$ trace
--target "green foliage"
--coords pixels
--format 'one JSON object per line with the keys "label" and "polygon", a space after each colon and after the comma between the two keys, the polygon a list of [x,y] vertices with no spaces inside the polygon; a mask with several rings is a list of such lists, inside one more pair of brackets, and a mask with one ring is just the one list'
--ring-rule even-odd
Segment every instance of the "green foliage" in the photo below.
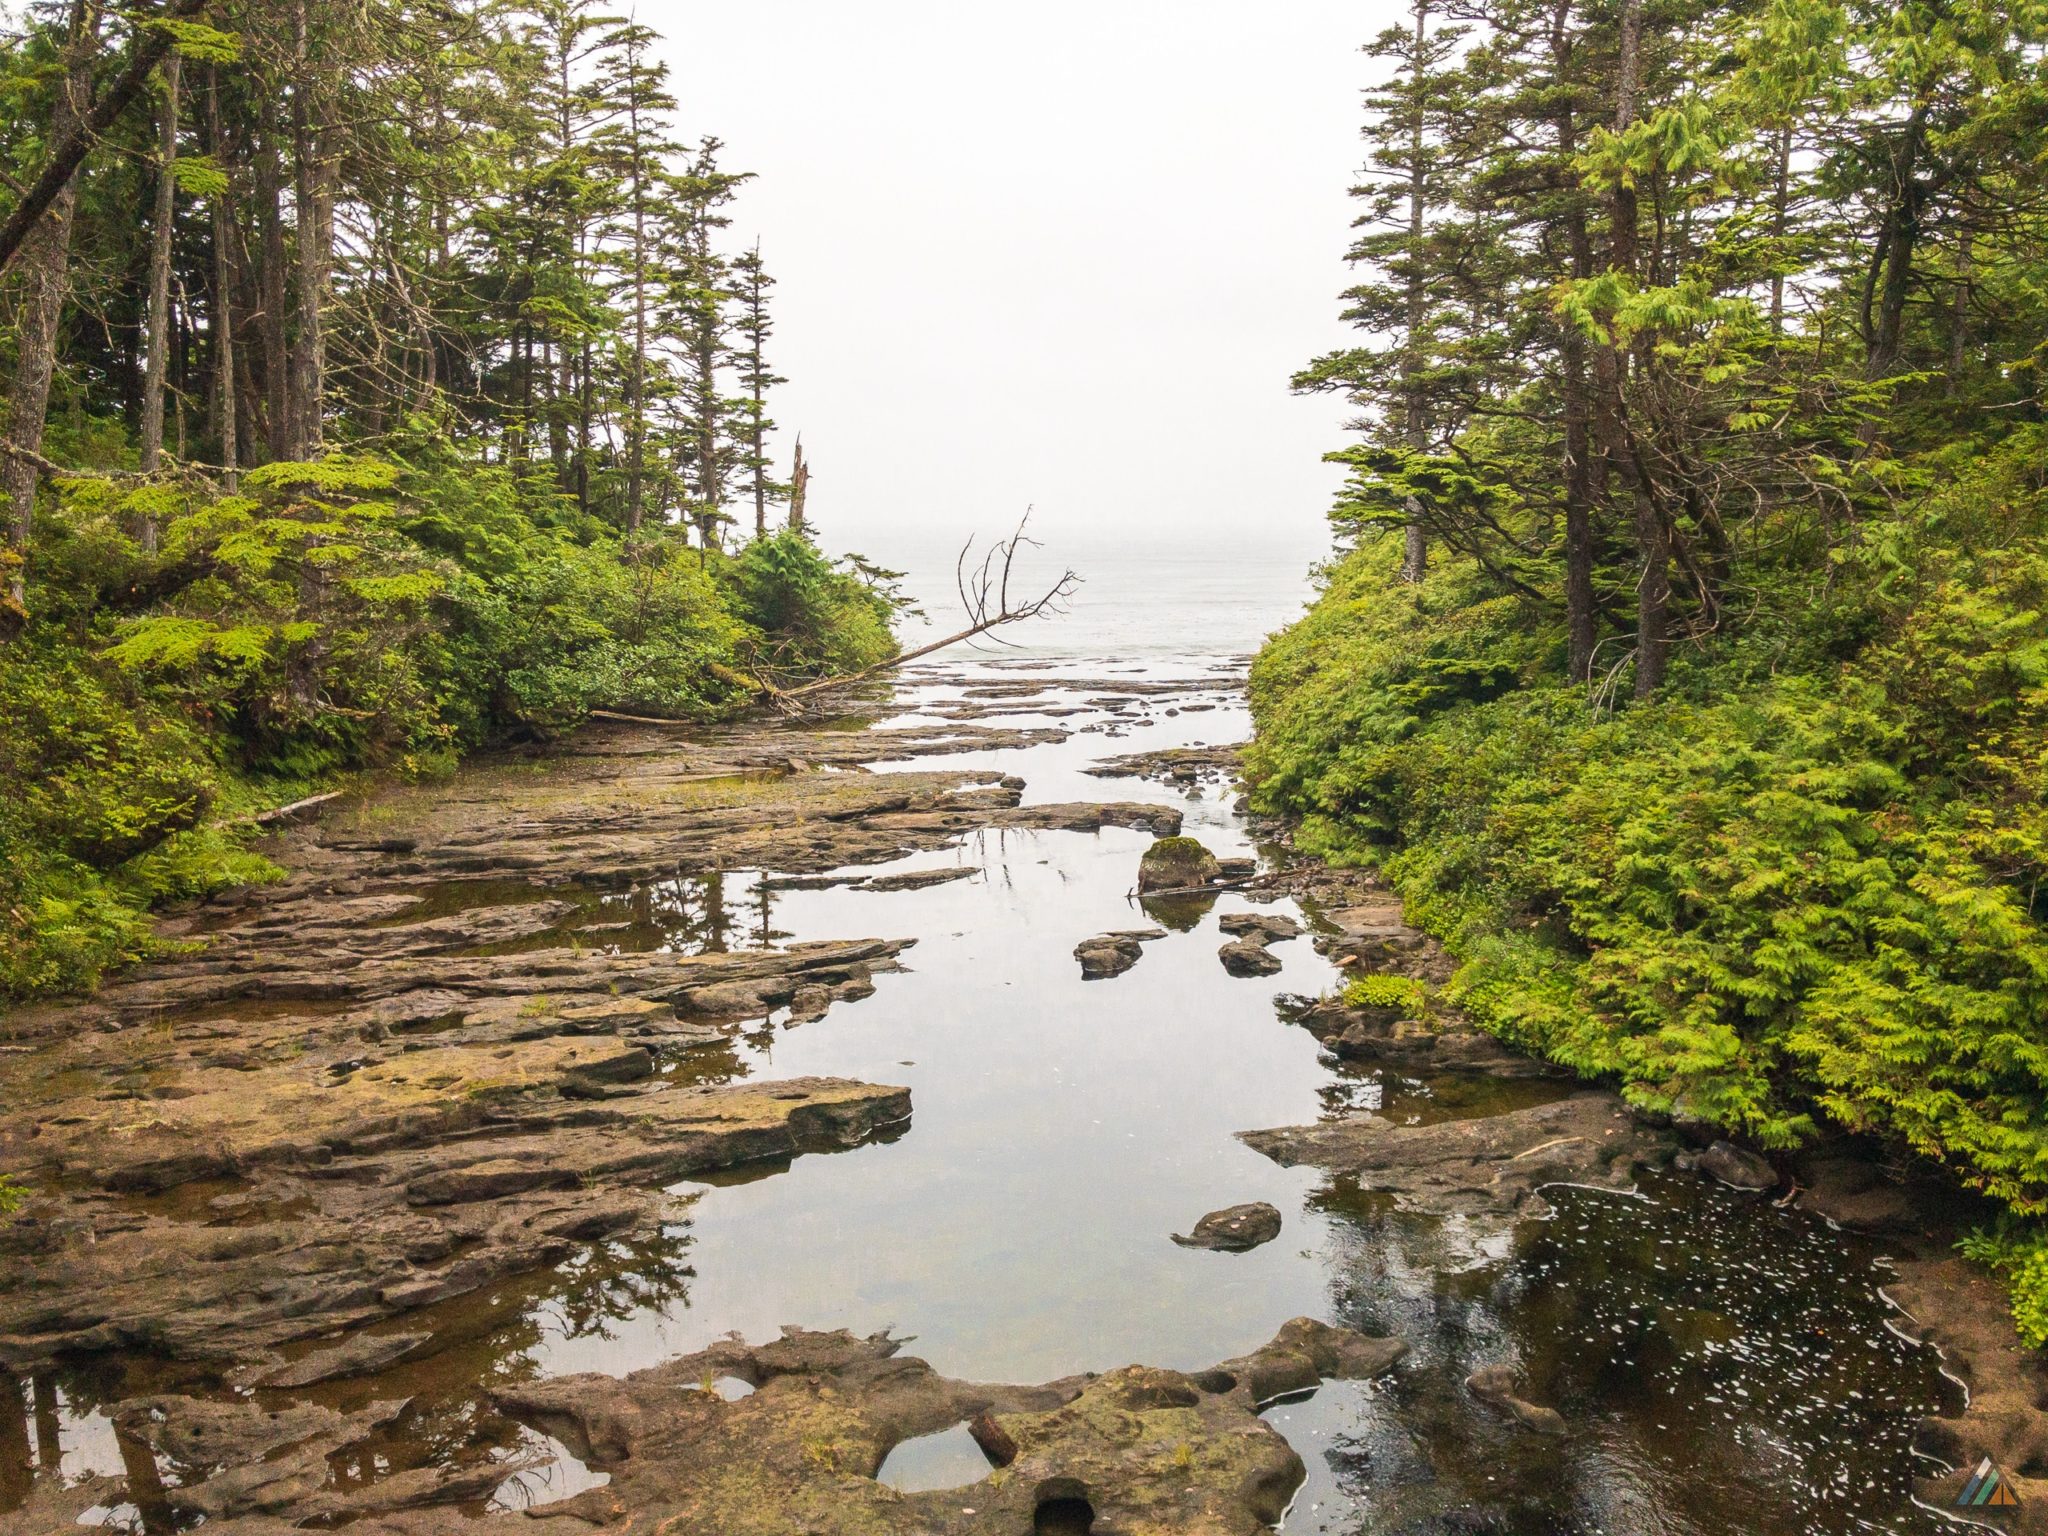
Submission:
{"label": "green foliage", "polygon": [[2022,1224],[2005,1217],[1989,1227],[1968,1233],[1955,1245],[1966,1257],[2004,1274],[2011,1296],[2012,1314],[2016,1330],[2027,1347],[2038,1349],[2048,1347],[2048,1231],[2036,1224]]}
{"label": "green foliage", "polygon": [[[2038,472],[2044,433],[2030,427],[1970,461],[1944,457],[1928,494],[1840,559],[1832,589],[1783,629],[1765,625],[1693,655],[1660,698],[1620,713],[1588,709],[1585,690],[1564,684],[1555,616],[1499,595],[1472,561],[1443,560],[1419,588],[1393,580],[1393,552],[1372,541],[1334,567],[1315,609],[1259,657],[1251,685],[1260,736],[1248,760],[1260,808],[1301,814],[1303,842],[1333,858],[1376,864],[1461,962],[1451,994],[1492,1030],[1584,1073],[1613,1080],[1639,1106],[1737,1129],[1772,1147],[1797,1144],[1821,1117],[1900,1141],[2024,1214],[2048,1210],[2048,939],[2041,902],[2048,843],[2039,772],[2048,758],[2048,502]],[[2032,1274],[2048,1299],[2048,1259]]]}
{"label": "green foliage", "polygon": [[1402,1009],[1418,1017],[1427,1010],[1428,990],[1422,982],[1413,978],[1389,974],[1370,974],[1355,977],[1346,984],[1341,995],[1344,1005],[1353,1008],[1383,1008]]}
{"label": "green foliage", "polygon": [[887,597],[854,574],[839,569],[799,532],[786,531],[750,543],[732,564],[730,579],[738,614],[757,630],[775,637],[763,663],[776,671],[839,673],[854,670],[892,653],[890,622],[894,607]]}
{"label": "green foliage", "polygon": [[14,1175],[0,1175],[0,1216],[10,1215],[19,1209],[29,1195],[29,1189]]}
{"label": "green foliage", "polygon": [[[598,524],[571,536],[552,497],[534,501],[509,474],[462,464],[443,444],[423,439],[401,460],[342,454],[249,470],[233,497],[194,482],[127,489],[108,479],[75,478],[41,517],[28,606],[39,622],[0,654],[0,781],[16,787],[0,804],[0,997],[88,988],[107,970],[151,953],[148,907],[277,873],[242,846],[253,813],[351,769],[438,772],[459,752],[507,730],[543,735],[573,727],[595,706],[694,720],[720,717],[752,702],[759,665],[797,676],[864,666],[892,654],[888,601],[793,533],[757,543],[735,558],[686,547],[679,529],[646,530],[630,550]],[[146,554],[134,535],[144,517],[158,528],[158,550]]]}

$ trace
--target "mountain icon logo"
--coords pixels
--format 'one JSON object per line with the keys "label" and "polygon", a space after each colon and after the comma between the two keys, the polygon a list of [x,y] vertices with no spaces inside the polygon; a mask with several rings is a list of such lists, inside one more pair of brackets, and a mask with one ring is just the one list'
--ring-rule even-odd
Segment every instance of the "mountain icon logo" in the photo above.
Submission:
{"label": "mountain icon logo", "polygon": [[1984,1457],[1956,1500],[1956,1507],[2017,1507],[2021,1502],[1989,1457]]}

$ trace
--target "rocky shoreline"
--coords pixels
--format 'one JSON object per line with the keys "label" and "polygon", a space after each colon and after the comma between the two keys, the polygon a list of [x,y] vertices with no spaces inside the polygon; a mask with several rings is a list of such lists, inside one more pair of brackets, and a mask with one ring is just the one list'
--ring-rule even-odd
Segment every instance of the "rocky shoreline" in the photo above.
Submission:
{"label": "rocky shoreline", "polygon": [[[938,853],[985,829],[1131,827],[1172,839],[1181,815],[1148,801],[1024,806],[1021,779],[936,765],[952,755],[1063,740],[1070,727],[990,728],[986,716],[1038,712],[1042,681],[1020,677],[961,691],[935,726],[819,732],[770,725],[690,735],[607,725],[548,758],[504,757],[444,786],[392,791],[283,833],[274,852],[289,878],[167,919],[164,932],[193,946],[74,1004],[22,1010],[0,1025],[0,1167],[30,1175],[36,1198],[0,1227],[0,1371],[25,1374],[114,1353],[161,1362],[108,1409],[128,1476],[26,1485],[0,1532],[66,1530],[90,1510],[134,1505],[148,1530],[191,1523],[256,1536],[335,1522],[433,1536],[508,1522],[718,1533],[1081,1531],[1242,1533],[1270,1528],[1303,1476],[1299,1455],[1258,1414],[1269,1398],[1393,1369],[1405,1345],[1297,1318],[1262,1350],[1195,1373],[1138,1367],[1030,1386],[980,1386],[943,1377],[888,1338],[789,1330],[779,1342],[731,1341],[638,1373],[479,1386],[493,1409],[557,1450],[454,1449],[431,1465],[336,1481],[403,1409],[380,1384],[440,1348],[432,1322],[454,1305],[606,1248],[655,1241],[690,1218],[668,1185],[721,1170],[765,1169],[902,1134],[915,1122],[909,1089],[830,1076],[751,1080],[734,1054],[740,1042],[819,1020],[904,964],[913,936],[677,946],[605,900],[637,882],[772,869],[763,888],[913,890],[977,875],[966,861],[865,875],[864,867]],[[1954,1217],[1939,1187],[1903,1187],[1851,1146],[1769,1162],[1632,1114],[1610,1092],[1564,1083],[1448,1010],[1321,998],[1285,1010],[1333,1060],[1542,1088],[1543,1101],[1415,1124],[1363,1112],[1243,1133],[1243,1143],[1283,1166],[1316,1166],[1406,1210],[1500,1234],[1550,1214],[1545,1191],[1562,1184],[1625,1192],[1643,1172],[1691,1167],[1874,1235],[1894,1254],[1899,1325],[1939,1345],[1971,1397],[1959,1416],[1926,1421],[1919,1448],[1954,1470],[1919,1484],[1926,1503],[1945,1506],[1982,1455],[2004,1468],[2024,1502],[2005,1530],[2048,1529],[2048,1372],[2013,1339],[1997,1285],[1949,1252]],[[1265,868],[1194,860],[1140,902],[1165,927],[1108,931],[1075,947],[1083,976],[1112,981],[1215,899],[1188,879],[1251,904],[1224,917],[1220,972],[1255,977],[1280,968],[1269,946],[1303,936],[1343,971],[1441,986],[1450,962],[1368,878],[1292,859],[1277,842]],[[964,1426],[991,1463],[970,1488],[902,1494],[875,1477],[897,1445]],[[1234,770],[1228,748],[1143,753],[1089,769],[1193,790]],[[549,1453],[583,1466],[585,1490],[515,1515],[484,1512],[494,1489]],[[1181,1241],[1229,1264],[1279,1233],[1279,1212],[1257,1203],[1214,1212]],[[1533,1434],[1561,1434],[1564,1422],[1500,1365],[1472,1372],[1470,1394]],[[1149,682],[1102,690],[1107,704],[1175,698]],[[1267,909],[1285,896],[1309,921]]]}

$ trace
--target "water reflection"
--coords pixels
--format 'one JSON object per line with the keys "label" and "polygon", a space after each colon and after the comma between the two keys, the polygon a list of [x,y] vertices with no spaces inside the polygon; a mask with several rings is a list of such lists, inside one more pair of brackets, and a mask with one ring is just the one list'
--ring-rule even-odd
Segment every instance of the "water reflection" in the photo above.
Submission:
{"label": "water reflection", "polygon": [[[1335,1180],[1314,1197],[1341,1220],[1330,1294],[1337,1320],[1410,1338],[1416,1352],[1394,1379],[1366,1386],[1337,1385],[1267,1414],[1305,1457],[1311,1476],[1284,1528],[1289,1533],[1501,1532],[1789,1536],[1934,1530],[1944,1522],[1910,1502],[1911,1428],[1920,1415],[1960,1407],[1934,1353],[1886,1329],[1881,1271],[1866,1247],[1817,1221],[1678,1177],[1647,1180],[1644,1199],[1576,1189],[1552,1190],[1556,1220],[1527,1226],[1497,1261],[1457,1264],[1458,1234]],[[1558,1408],[1569,1428],[1558,1440],[1532,1434],[1475,1401],[1462,1383],[1474,1368],[1510,1363],[1527,1398]]]}

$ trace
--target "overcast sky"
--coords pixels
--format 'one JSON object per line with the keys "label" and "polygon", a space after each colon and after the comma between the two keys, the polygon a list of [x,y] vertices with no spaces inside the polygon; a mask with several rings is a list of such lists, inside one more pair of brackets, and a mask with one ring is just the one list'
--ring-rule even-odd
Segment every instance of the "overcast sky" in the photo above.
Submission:
{"label": "overcast sky", "polygon": [[713,132],[728,142],[728,166],[759,173],[736,207],[735,243],[758,236],[778,287],[776,361],[789,379],[772,414],[801,431],[815,470],[811,508],[830,545],[887,555],[969,528],[998,528],[1031,504],[1049,541],[1214,542],[1239,531],[1309,556],[1325,544],[1323,515],[1336,474],[1318,456],[1341,441],[1337,403],[1287,393],[1289,372],[1345,336],[1337,320],[1363,89],[1373,65],[1358,48],[1396,15],[1390,1],[1044,0],[1023,7],[958,0],[639,0],[638,17],[665,34],[686,136]]}

